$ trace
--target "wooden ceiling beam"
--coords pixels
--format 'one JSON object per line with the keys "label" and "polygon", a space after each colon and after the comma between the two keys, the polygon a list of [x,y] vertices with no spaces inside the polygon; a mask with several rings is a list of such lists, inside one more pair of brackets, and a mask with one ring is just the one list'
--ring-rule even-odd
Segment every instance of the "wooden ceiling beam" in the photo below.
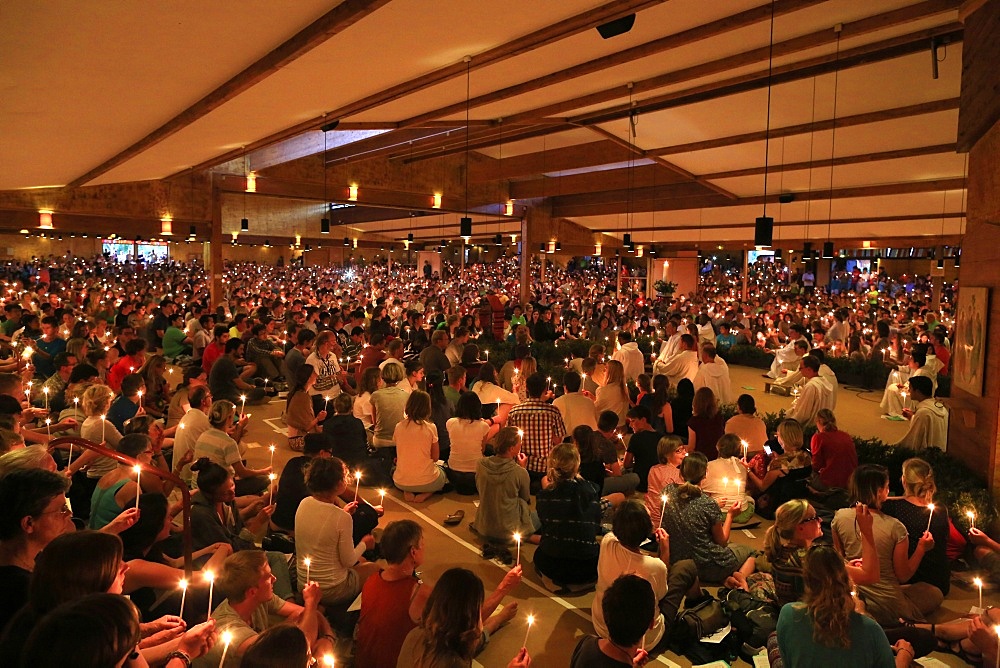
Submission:
{"label": "wooden ceiling beam", "polygon": [[[770,129],[770,138],[773,139],[822,131],[881,122],[953,110],[958,108],[959,98],[955,97],[846,116],[839,117],[835,120],[829,119]],[[646,151],[651,155],[673,155],[727,147],[766,140],[766,131],[759,131],[682,144],[651,148]]]}
{"label": "wooden ceiling beam", "polygon": [[68,184],[69,187],[79,187],[140,154],[207,115],[293,62],[301,56],[353,25],[389,2],[389,0],[344,0],[338,5],[292,37],[146,136]]}
{"label": "wooden ceiling beam", "polygon": [[956,147],[954,143],[935,145],[837,157],[832,160],[827,159],[789,163],[782,165],[772,165],[704,174],[700,177],[705,180],[712,180],[761,175],[766,172],[770,173],[803,170],[812,168],[858,164],[864,164],[874,162],[955,152]]}
{"label": "wooden ceiling beam", "polygon": [[631,113],[647,114],[796,81],[879,62],[896,59],[927,50],[931,39],[936,38],[948,43],[956,43],[962,41],[962,27],[958,24],[952,23],[865,45],[841,52],[838,56],[831,54],[819,56],[785,66],[774,68],[770,75],[766,69],[721,81],[645,99],[631,107],[626,104],[569,118],[568,122],[583,125],[604,123],[625,118]]}
{"label": "wooden ceiling beam", "polygon": [[[664,202],[647,189],[636,189],[630,196],[627,192],[599,193],[601,200],[589,204],[581,203],[583,196],[552,197],[552,217],[572,217],[620,214],[627,211],[642,212],[752,205],[778,203],[778,193],[729,200],[715,194],[677,198]],[[828,198],[840,199],[965,189],[965,180],[960,177],[920,181],[850,187],[832,190],[826,189],[809,192],[795,192],[796,200],[824,200]],[[631,202],[627,209],[623,204],[631,196]]]}
{"label": "wooden ceiling beam", "polygon": [[[612,0],[605,4],[513,40],[473,56],[471,63],[457,62],[430,72],[302,122],[249,144],[248,149],[255,150],[305,132],[312,131],[333,120],[346,118],[388,103],[466,74],[467,70],[475,70],[506,60],[641,10],[661,3],[667,0]],[[183,171],[201,171],[229,161],[241,155],[241,151],[229,151]],[[376,0],[383,4],[389,0]]]}
{"label": "wooden ceiling beam", "polygon": [[[771,18],[772,5],[766,4],[745,11],[589,61],[521,83],[490,92],[470,99],[467,105],[471,108],[475,108],[545,88],[677,48],[724,34]],[[459,102],[414,116],[399,122],[400,128],[416,125],[464,111],[466,107],[466,102]],[[774,15],[778,17],[813,5],[822,4],[828,0],[779,0],[773,5]]]}
{"label": "wooden ceiling beam", "polygon": [[[953,219],[965,217],[963,212],[948,212],[943,217],[940,211],[923,214],[908,214],[832,219],[828,221],[807,220],[776,220],[774,224],[775,228],[808,225],[826,225],[828,222],[833,225],[845,224],[868,223],[905,222],[911,221],[934,219]],[[595,228],[591,231],[609,234],[621,233],[627,231],[634,233],[690,230],[694,231],[699,230],[738,228],[754,228],[754,221],[739,222],[714,223],[700,225],[692,224],[644,226],[625,229],[621,227],[609,228]],[[773,245],[777,246],[778,242]]]}
{"label": "wooden ceiling beam", "polygon": [[[624,84],[605,90],[547,105],[508,116],[508,122],[522,122],[553,116],[562,116],[574,110],[592,106],[667,87],[759,63],[767,63],[770,53],[769,45],[765,45],[747,51],[631,83],[631,88]],[[841,39],[856,37],[899,25],[928,18],[955,9],[959,4],[958,0],[927,0],[916,4],[843,24]],[[831,28],[775,43],[773,56],[780,57],[835,43],[838,36]],[[783,68],[775,68],[773,72],[778,73]]]}

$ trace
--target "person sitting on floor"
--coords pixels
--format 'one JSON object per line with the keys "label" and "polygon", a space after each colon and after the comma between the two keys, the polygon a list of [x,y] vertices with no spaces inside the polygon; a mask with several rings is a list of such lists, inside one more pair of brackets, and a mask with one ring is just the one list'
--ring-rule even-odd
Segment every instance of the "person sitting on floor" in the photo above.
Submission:
{"label": "person sitting on floor", "polygon": [[504,544],[512,542],[514,534],[519,534],[525,540],[537,543],[540,538],[536,535],[542,525],[536,512],[531,509],[530,490],[530,479],[525,467],[527,458],[521,451],[521,437],[516,429],[506,426],[497,435],[493,456],[480,459],[477,465],[476,486],[481,500],[470,528],[488,541]]}

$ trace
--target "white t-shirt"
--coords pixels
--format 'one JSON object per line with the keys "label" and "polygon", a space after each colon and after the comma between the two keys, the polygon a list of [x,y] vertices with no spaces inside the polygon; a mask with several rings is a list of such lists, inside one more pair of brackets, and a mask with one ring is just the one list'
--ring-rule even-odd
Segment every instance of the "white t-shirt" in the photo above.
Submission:
{"label": "white t-shirt", "polygon": [[307,555],[310,559],[309,579],[318,583],[324,593],[344,582],[347,577],[347,570],[358,561],[365,549],[363,542],[356,547],[353,543],[353,520],[349,514],[334,504],[326,503],[309,496],[302,500],[295,514],[295,534],[297,561],[297,575],[299,592],[306,580],[306,568],[303,560]]}
{"label": "white t-shirt", "polygon": [[353,416],[362,421],[366,429],[372,426],[372,418],[371,393],[365,392],[355,398],[353,405]]}
{"label": "white t-shirt", "polygon": [[458,418],[450,418],[447,422],[447,428],[450,438],[451,450],[448,462],[450,468],[454,471],[475,473],[478,461],[483,457],[483,441],[490,428],[489,424],[482,420],[471,421]]}
{"label": "white t-shirt", "polygon": [[434,459],[431,459],[431,447],[438,439],[437,428],[433,422],[416,423],[404,418],[395,427],[393,440],[397,448],[397,467],[393,475],[393,480],[397,485],[416,487],[431,484],[439,478]]}
{"label": "white t-shirt", "polygon": [[[601,542],[598,566],[598,580],[592,607],[592,620],[595,631],[601,638],[608,638],[608,631],[603,619],[602,602],[604,593],[619,576],[630,574],[635,574],[651,583],[656,601],[660,601],[667,594],[667,565],[660,559],[632,552],[622,545],[613,533],[607,533]],[[654,626],[645,633],[644,647],[654,647],[664,634],[664,620],[662,614],[658,613]]]}

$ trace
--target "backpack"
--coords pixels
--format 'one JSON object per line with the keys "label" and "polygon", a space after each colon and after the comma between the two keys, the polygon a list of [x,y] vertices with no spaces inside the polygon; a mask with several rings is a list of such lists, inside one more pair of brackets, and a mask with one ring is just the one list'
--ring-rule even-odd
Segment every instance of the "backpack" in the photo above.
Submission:
{"label": "backpack", "polygon": [[775,631],[780,608],[773,603],[755,598],[748,592],[741,589],[733,589],[721,588],[718,593],[733,629],[742,644],[742,652],[750,657],[766,646],[768,636]]}

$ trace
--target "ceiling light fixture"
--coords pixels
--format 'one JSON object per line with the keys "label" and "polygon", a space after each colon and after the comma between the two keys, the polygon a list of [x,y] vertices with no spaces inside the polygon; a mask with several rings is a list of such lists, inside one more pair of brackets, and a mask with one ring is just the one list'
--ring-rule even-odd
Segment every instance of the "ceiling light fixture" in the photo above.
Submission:
{"label": "ceiling light fixture", "polygon": [[765,149],[763,214],[755,220],[754,233],[754,244],[757,249],[769,247],[773,244],[773,234],[774,218],[767,216],[767,189],[768,179],[770,120],[772,87],[774,34],[775,0],[771,0],[771,8],[768,63],[767,97],[766,114]]}
{"label": "ceiling light fixture", "polygon": [[161,226],[161,230],[160,234],[164,236],[168,236],[172,235],[172,217],[168,214],[166,214],[160,218]]}
{"label": "ceiling light fixture", "polygon": [[467,88],[465,138],[465,214],[460,220],[460,235],[467,243],[472,235],[472,220],[469,214],[469,156],[470,134],[470,113],[471,85],[471,56],[465,56],[463,60],[466,64],[467,74],[466,80]]}
{"label": "ceiling light fixture", "polygon": [[836,126],[839,80],[839,53],[843,24],[838,23],[834,27],[837,36],[835,60],[833,106],[831,138],[830,179],[828,202],[828,217],[827,240],[823,245],[822,258],[831,260],[834,256],[834,245],[831,239],[832,215],[832,207],[834,179],[836,136]]}
{"label": "ceiling light fixture", "polygon": [[340,121],[335,121],[331,124],[324,125],[320,128],[323,133],[324,150],[322,156],[323,200],[323,214],[321,218],[321,234],[329,234],[330,230],[330,221],[329,217],[330,204],[327,192],[327,134],[328,128],[332,130],[331,126],[335,127]]}
{"label": "ceiling light fixture", "polygon": [[53,210],[39,210],[39,229],[53,229]]}

